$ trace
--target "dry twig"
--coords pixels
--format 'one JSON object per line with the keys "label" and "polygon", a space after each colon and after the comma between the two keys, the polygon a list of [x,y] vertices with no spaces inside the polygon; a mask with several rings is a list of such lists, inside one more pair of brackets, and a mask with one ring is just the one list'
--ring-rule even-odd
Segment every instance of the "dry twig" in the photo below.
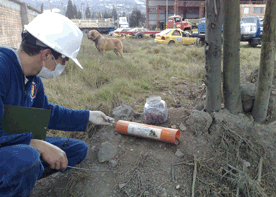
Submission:
{"label": "dry twig", "polygon": [[138,158],[135,164],[135,167],[133,169],[134,172],[127,182],[119,189],[123,189],[132,179],[136,174],[136,171],[135,170],[138,166],[140,162],[140,160],[143,156],[145,154],[141,153]]}
{"label": "dry twig", "polygon": [[194,163],[194,170],[193,177],[192,192],[192,197],[196,196],[195,195],[194,191],[195,187],[196,178],[197,172],[197,161],[195,158]]}
{"label": "dry twig", "polygon": [[[258,183],[258,182],[250,178],[244,171],[240,170],[239,169],[234,167],[229,164],[228,163],[228,167],[229,167],[239,173],[239,175],[243,174],[248,176],[246,176],[246,181],[249,185],[254,186],[263,197],[267,197],[267,196],[264,191],[264,190]],[[233,173],[230,174],[233,175]],[[239,177],[240,179],[240,176]],[[249,197],[249,194],[248,195]]]}
{"label": "dry twig", "polygon": [[263,157],[261,157],[260,160],[258,168],[258,177],[257,182],[260,183],[261,181],[262,167],[263,161]]}

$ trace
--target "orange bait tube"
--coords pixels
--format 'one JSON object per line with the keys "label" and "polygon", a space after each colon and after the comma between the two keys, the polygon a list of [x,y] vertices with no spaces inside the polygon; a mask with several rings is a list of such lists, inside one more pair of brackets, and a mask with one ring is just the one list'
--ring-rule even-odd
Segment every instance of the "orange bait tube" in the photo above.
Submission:
{"label": "orange bait tube", "polygon": [[180,130],[168,128],[156,126],[144,124],[132,122],[127,121],[119,120],[116,125],[116,132],[122,134],[131,135],[139,137],[148,138],[165,142],[169,143],[178,144],[180,139]]}

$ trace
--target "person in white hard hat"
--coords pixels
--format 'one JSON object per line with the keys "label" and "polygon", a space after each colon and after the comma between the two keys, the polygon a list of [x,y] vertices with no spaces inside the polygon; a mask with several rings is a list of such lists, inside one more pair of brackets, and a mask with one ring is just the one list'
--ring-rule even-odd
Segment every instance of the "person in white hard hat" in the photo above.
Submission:
{"label": "person in white hard hat", "polygon": [[[109,125],[114,120],[100,111],[76,110],[68,109],[64,107],[49,103],[45,94],[41,78],[54,78],[61,74],[65,68],[65,63],[70,59],[74,61],[81,69],[82,67],[76,58],[80,48],[83,35],[77,26],[68,18],[56,13],[44,13],[39,15],[30,23],[26,26],[22,34],[22,42],[20,48],[16,50],[12,48],[0,46],[0,123],[3,117],[4,111],[4,105],[10,105],[30,107],[47,109],[51,109],[51,116],[48,127],[50,129],[69,131],[86,131],[88,122],[98,125]],[[60,137],[46,137],[45,141],[32,139],[32,133],[14,134],[10,135],[5,132],[0,124],[0,196],[21,196],[19,197],[29,196],[37,180],[55,172],[67,170],[70,166],[74,166],[84,160],[87,154],[87,147],[86,143],[80,140]]]}

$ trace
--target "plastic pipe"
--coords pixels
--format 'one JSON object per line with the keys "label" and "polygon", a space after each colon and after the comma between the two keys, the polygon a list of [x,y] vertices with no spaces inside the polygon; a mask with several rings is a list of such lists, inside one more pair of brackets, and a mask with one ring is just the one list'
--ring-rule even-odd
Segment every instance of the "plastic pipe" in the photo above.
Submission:
{"label": "plastic pipe", "polygon": [[169,143],[178,144],[180,139],[180,130],[168,128],[156,126],[144,124],[132,122],[127,121],[119,120],[116,125],[116,132],[123,134],[136,136],[139,137],[148,138],[165,142]]}

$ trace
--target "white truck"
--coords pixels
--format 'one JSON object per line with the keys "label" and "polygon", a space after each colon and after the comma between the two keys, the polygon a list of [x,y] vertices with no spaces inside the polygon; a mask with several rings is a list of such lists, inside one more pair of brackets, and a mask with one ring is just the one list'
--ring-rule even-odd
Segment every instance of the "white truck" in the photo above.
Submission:
{"label": "white truck", "polygon": [[129,24],[127,20],[127,17],[119,17],[119,21],[118,19],[119,22],[118,27],[121,28],[128,28],[129,26]]}
{"label": "white truck", "polygon": [[109,19],[71,19],[80,29],[85,34],[86,34],[91,30],[96,30],[102,34],[106,34],[111,31],[114,31],[115,27],[115,25],[112,18],[107,18]]}

